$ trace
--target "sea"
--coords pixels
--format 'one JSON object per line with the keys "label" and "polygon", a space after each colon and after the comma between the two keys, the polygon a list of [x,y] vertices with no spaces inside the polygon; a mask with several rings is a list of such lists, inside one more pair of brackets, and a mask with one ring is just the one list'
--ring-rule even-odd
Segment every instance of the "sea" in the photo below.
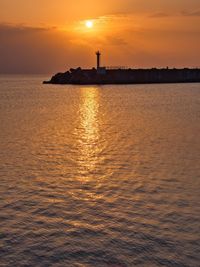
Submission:
{"label": "sea", "polygon": [[42,81],[50,77],[34,75],[30,76],[0,76],[0,266],[35,267],[130,267],[134,266],[151,267],[200,267],[200,84],[162,84],[91,86],[59,85],[43,85]]}

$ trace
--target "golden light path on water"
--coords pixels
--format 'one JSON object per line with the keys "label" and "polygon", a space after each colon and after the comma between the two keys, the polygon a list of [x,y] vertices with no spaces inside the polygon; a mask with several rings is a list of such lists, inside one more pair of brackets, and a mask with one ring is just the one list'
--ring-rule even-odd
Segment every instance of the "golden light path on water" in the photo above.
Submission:
{"label": "golden light path on water", "polygon": [[79,111],[79,122],[80,126],[76,129],[76,133],[79,137],[79,161],[81,169],[81,175],[85,176],[95,170],[96,165],[98,161],[99,145],[98,147],[99,137],[99,116],[98,118],[99,112],[99,92],[97,88],[93,87],[82,87],[81,90],[81,97]]}

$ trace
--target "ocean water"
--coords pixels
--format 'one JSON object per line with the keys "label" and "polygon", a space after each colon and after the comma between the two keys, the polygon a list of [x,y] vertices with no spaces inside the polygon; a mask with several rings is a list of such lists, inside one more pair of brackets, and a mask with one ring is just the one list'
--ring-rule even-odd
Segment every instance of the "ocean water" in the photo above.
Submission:
{"label": "ocean water", "polygon": [[140,266],[155,267],[159,266],[188,267],[200,267],[200,84],[176,84],[109,86],[94,86],[42,85],[42,81],[48,77],[34,76],[0,76],[0,234],[0,266],[30,266],[125,267]]}

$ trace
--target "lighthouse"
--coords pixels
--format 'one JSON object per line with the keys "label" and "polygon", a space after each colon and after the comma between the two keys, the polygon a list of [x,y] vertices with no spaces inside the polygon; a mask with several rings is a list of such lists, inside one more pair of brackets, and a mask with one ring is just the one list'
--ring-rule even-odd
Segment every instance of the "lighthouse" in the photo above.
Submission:
{"label": "lighthouse", "polygon": [[98,51],[96,52],[97,60],[97,69],[96,70],[98,75],[105,75],[106,73],[106,67],[101,67],[100,64],[100,59],[101,55],[100,51]]}
{"label": "lighthouse", "polygon": [[100,57],[101,55],[100,51],[98,51],[96,52],[97,60],[97,71],[100,67]]}

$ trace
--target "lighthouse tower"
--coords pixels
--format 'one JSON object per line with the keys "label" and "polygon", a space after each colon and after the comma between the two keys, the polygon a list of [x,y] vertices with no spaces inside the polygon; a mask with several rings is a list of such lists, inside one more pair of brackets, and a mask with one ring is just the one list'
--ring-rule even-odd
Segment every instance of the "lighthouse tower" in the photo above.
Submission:
{"label": "lighthouse tower", "polygon": [[96,52],[97,60],[97,71],[100,67],[100,57],[101,55],[100,51],[98,51]]}
{"label": "lighthouse tower", "polygon": [[100,64],[100,59],[101,55],[100,51],[98,51],[96,52],[97,60],[97,69],[96,70],[98,75],[105,75],[106,73],[106,67],[101,67]]}

